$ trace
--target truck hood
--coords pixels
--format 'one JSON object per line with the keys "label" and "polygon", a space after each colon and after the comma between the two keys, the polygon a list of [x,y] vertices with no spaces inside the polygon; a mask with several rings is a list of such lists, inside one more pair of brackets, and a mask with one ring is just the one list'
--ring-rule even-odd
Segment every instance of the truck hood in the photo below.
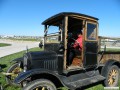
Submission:
{"label": "truck hood", "polygon": [[24,55],[24,58],[23,65],[25,65],[29,68],[27,69],[31,69],[32,67],[32,69],[39,68],[50,69],[57,68],[57,64],[56,66],[58,58],[58,57],[56,52],[52,51],[39,51],[35,52],[29,52]]}

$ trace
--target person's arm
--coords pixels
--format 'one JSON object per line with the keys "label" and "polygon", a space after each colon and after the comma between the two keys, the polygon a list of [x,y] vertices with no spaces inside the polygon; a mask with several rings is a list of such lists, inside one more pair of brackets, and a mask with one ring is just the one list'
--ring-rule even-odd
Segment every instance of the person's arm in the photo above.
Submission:
{"label": "person's arm", "polygon": [[80,47],[82,50],[82,38],[78,38],[75,42],[73,46],[75,48]]}
{"label": "person's arm", "polygon": [[73,46],[75,48],[79,46],[79,42],[76,40]]}

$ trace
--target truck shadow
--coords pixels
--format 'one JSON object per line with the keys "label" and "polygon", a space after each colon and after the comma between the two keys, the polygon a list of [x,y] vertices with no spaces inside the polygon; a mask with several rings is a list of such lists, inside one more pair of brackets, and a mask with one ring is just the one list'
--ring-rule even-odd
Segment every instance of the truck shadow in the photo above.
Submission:
{"label": "truck shadow", "polygon": [[7,65],[5,64],[0,64],[0,68],[1,70],[7,67]]}
{"label": "truck shadow", "polygon": [[[85,86],[77,89],[75,90],[87,90],[85,89],[91,88],[97,85],[99,85],[103,83],[103,81],[99,82]],[[99,90],[99,88],[97,89]]]}

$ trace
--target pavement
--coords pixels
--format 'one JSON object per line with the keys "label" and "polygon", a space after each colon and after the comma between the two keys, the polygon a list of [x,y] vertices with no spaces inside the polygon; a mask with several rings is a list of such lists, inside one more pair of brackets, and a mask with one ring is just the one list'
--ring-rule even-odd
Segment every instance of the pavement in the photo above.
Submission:
{"label": "pavement", "polygon": [[11,46],[1,47],[0,48],[0,58],[8,55],[16,53],[27,49],[26,48],[27,45],[28,49],[36,47],[38,47],[39,42],[25,41],[18,41],[8,40],[4,40],[0,39],[0,43],[6,43],[11,44]]}

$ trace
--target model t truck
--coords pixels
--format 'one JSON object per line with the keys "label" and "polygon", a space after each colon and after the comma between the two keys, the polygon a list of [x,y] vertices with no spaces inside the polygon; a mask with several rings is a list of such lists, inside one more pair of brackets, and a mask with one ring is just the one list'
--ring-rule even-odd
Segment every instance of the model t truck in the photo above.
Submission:
{"label": "model t truck", "polygon": [[[104,85],[108,87],[113,87],[118,85],[119,78],[120,72],[119,73],[120,63],[120,51],[114,52],[116,51],[107,51],[106,49],[107,47],[103,45],[103,50],[101,50],[101,43],[103,38],[99,37],[98,36],[98,19],[94,17],[78,13],[67,12],[63,12],[53,16],[49,18],[42,23],[45,27],[44,34],[44,51],[31,52],[27,52],[23,57],[21,68],[23,68],[24,69],[22,73],[18,75],[18,76],[15,80],[16,85],[17,84],[21,84],[23,86],[23,90],[55,90],[60,87],[67,87],[72,90],[101,81],[103,81]],[[71,64],[72,65],[66,64],[69,63],[69,52],[74,48],[71,48],[75,42],[77,33],[81,32],[82,30],[82,50],[76,54],[75,55]]]}

